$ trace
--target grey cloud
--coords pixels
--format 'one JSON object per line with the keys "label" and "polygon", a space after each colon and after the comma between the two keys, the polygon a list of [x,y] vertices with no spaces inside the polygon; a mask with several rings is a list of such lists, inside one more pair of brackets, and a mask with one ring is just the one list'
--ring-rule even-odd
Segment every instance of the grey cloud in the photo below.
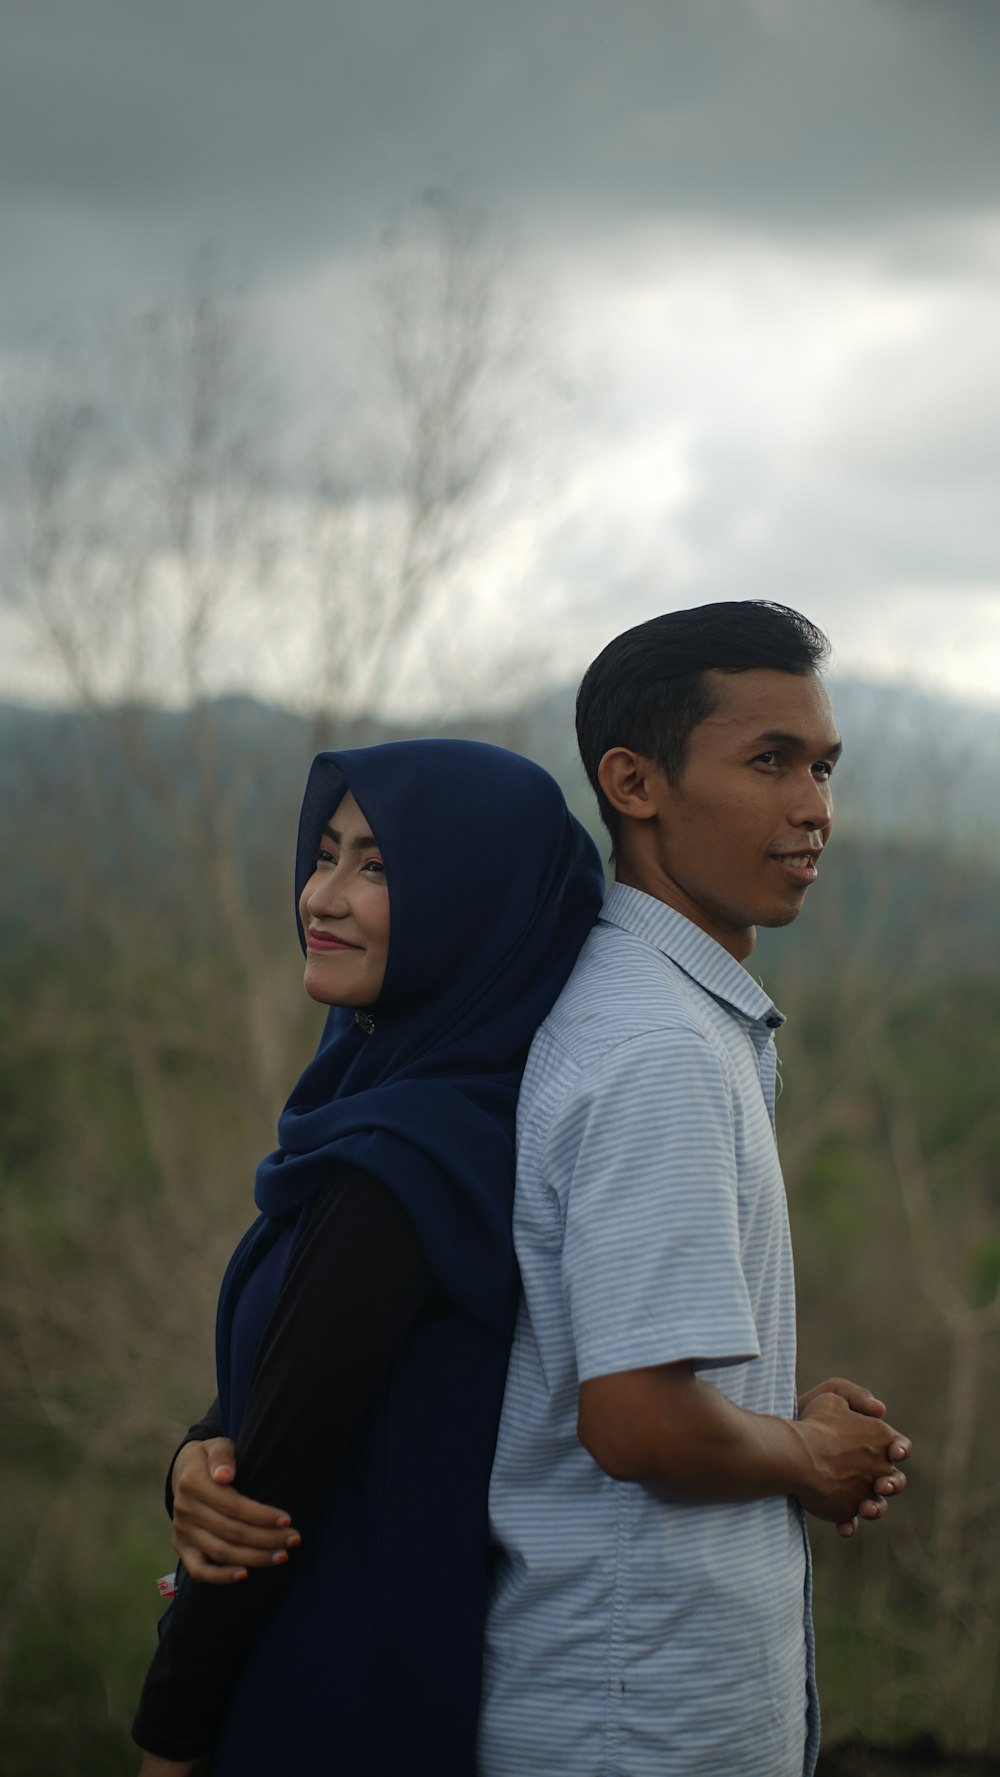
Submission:
{"label": "grey cloud", "polygon": [[772,490],[759,508],[760,527],[749,535],[731,522],[724,489],[706,489],[693,536],[706,540],[705,567],[697,582],[697,598],[772,596],[794,605],[807,587],[814,595],[840,596],[852,591],[867,593],[908,585],[944,585],[950,593],[996,590],[1000,576],[1000,557],[995,524],[996,494],[991,488],[948,485],[938,490],[874,487],[804,477]]}
{"label": "grey cloud", "polygon": [[755,438],[731,432],[704,436],[691,461],[699,492],[671,519],[601,506],[561,549],[554,571],[570,586],[601,589],[591,604],[615,605],[624,623],[638,621],[656,607],[695,604],[723,598],[774,597],[827,622],[830,613],[855,605],[862,612],[875,596],[889,603],[908,587],[940,588],[942,600],[986,595],[1000,604],[1000,540],[997,533],[995,488],[982,478],[970,484],[944,475],[937,486],[867,480],[863,473],[836,475],[822,461],[769,462]]}
{"label": "grey cloud", "polygon": [[323,254],[428,175],[467,175],[487,196],[548,224],[661,214],[704,215],[724,222],[800,231],[875,224],[886,216],[991,208],[999,198],[1000,110],[995,101],[1000,9],[979,0],[933,6],[910,0],[622,0],[513,0],[492,8],[459,0],[367,0],[363,6],[305,0],[227,0],[143,8],[115,0],[22,0],[5,18],[0,156],[12,188],[40,203],[102,205],[142,230],[192,215],[258,230],[284,252]]}
{"label": "grey cloud", "polygon": [[[291,382],[313,383],[329,262],[364,256],[389,206],[429,181],[464,182],[585,279],[637,224],[680,222],[676,239],[770,233],[795,249],[844,247],[908,290],[946,266],[953,282],[977,286],[980,318],[1000,267],[984,214],[1000,215],[1000,7],[992,0],[618,0],[506,0],[504,5],[446,0],[176,0],[158,7],[129,0],[5,0],[0,78],[0,161],[8,207],[3,238],[8,336],[46,310],[115,286],[122,308],[175,272],[196,239],[213,233],[271,289],[297,292],[309,322],[278,346]],[[894,360],[884,355],[861,367],[795,465],[768,459],[770,443],[717,416],[714,432],[699,423],[698,496],[676,522],[694,563],[678,601],[768,594],[815,609],[873,585],[997,586],[1000,570],[995,517],[1000,365],[994,350],[954,329]],[[656,523],[595,498],[592,525],[560,545],[568,580],[592,614],[610,590],[624,607],[648,601],[664,576]],[[670,409],[651,364],[638,404]]]}
{"label": "grey cloud", "polygon": [[[840,480],[866,485],[877,484],[880,499],[890,495],[893,485],[924,501],[962,493],[972,499],[982,490],[995,505],[1000,476],[1000,341],[986,332],[973,332],[983,321],[983,309],[969,315],[964,333],[960,316],[901,348],[873,353],[854,366],[839,389],[837,405],[818,440],[818,462]],[[992,543],[997,544],[994,525],[988,531]]]}

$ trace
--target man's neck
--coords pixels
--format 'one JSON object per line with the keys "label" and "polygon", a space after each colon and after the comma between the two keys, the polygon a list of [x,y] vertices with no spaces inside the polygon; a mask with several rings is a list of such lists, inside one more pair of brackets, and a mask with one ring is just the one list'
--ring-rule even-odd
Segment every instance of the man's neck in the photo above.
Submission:
{"label": "man's neck", "polygon": [[645,894],[672,908],[709,936],[740,963],[745,962],[756,946],[756,930],[754,926],[732,928],[715,919],[670,878],[656,868],[639,866],[627,858],[617,858],[615,866],[615,881]]}

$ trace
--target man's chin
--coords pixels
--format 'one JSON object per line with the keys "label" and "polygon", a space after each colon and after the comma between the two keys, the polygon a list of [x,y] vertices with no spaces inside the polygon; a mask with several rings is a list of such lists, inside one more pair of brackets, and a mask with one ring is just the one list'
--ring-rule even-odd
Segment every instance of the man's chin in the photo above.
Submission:
{"label": "man's chin", "polygon": [[803,902],[801,899],[796,905],[788,905],[774,909],[768,915],[758,915],[755,922],[757,926],[770,929],[783,927],[795,921],[802,910]]}

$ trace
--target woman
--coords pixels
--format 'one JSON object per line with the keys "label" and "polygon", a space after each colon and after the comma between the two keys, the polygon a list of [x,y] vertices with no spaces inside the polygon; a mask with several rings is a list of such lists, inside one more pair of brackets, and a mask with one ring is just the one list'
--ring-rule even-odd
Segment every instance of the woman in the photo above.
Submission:
{"label": "woman", "polygon": [[237,1586],[182,1581],[144,1689],[134,1730],[147,1774],[210,1769],[214,1777],[336,1772],[342,1777],[472,1776],[487,1571],[486,1494],[518,1289],[510,1228],[515,1097],[530,1039],[558,993],[599,910],[603,883],[596,852],[547,774],[520,757],[477,743],[426,740],[318,756],[309,777],[299,827],[296,894],[307,992],[332,1006],[318,1050],[279,1119],[279,1148],[259,1167],[255,1195],[261,1214],[237,1249],[222,1285],[217,1328],[218,1407],[202,1429],[236,1439],[242,1494],[281,1505],[302,1542]]}

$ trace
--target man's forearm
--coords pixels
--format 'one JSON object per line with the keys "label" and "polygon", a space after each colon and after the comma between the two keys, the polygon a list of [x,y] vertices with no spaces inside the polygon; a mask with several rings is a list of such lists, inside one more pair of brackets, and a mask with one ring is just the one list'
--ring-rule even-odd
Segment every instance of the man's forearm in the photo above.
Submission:
{"label": "man's forearm", "polygon": [[580,1439],[600,1466],[615,1479],[660,1484],[681,1500],[714,1503],[736,1502],[791,1493],[808,1483],[808,1458],[792,1421],[748,1412],[699,1379],[687,1366],[668,1366],[592,1379],[581,1386],[578,1428]]}
{"label": "man's forearm", "polygon": [[681,1502],[732,1503],[791,1494],[819,1515],[836,1522],[849,1520],[877,1482],[896,1473],[893,1463],[908,1454],[909,1443],[878,1418],[854,1412],[839,1394],[821,1393],[810,1400],[800,1421],[749,1413],[697,1377],[691,1364],[676,1364],[594,1378],[580,1385],[578,1428],[581,1442],[612,1479],[661,1485]]}

